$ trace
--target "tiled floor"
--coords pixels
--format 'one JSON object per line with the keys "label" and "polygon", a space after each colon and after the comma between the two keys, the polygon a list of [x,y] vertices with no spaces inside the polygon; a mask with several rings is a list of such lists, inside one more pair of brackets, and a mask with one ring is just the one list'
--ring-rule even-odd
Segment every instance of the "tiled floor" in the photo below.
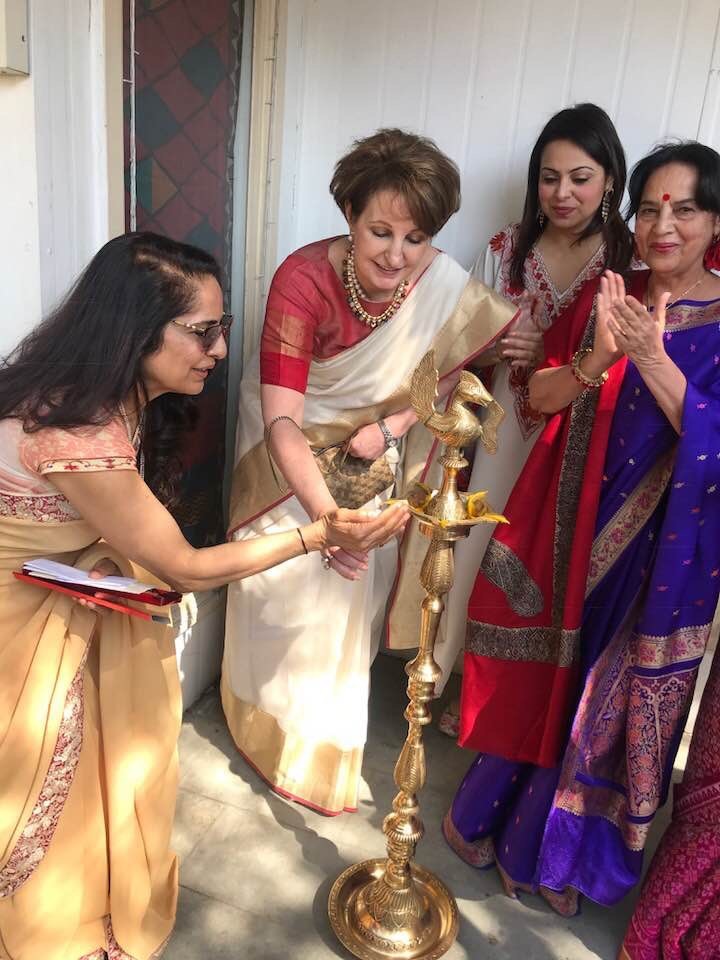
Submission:
{"label": "tiled floor", "polygon": [[[216,688],[207,693],[186,715],[180,741],[181,775],[175,842],[181,861],[181,890],[176,932],[165,955],[166,960],[316,960],[348,956],[335,940],[326,917],[326,900],[333,881],[348,864],[385,853],[381,825],[395,791],[391,771],[405,735],[405,677],[402,660],[380,655],[373,669],[369,736],[365,756],[359,813],[327,818],[276,797],[238,756],[226,730]],[[446,955],[448,960],[518,958],[522,960],[613,960],[634,901],[632,897],[611,910],[585,902],[580,917],[564,921],[535,896],[512,902],[503,895],[495,871],[477,872],[460,861],[445,845],[438,825],[472,756],[431,727],[426,729],[428,782],[419,799],[427,833],[418,848],[418,861],[438,874],[456,895],[461,915],[460,937]],[[655,823],[653,848],[668,818],[665,810]]]}

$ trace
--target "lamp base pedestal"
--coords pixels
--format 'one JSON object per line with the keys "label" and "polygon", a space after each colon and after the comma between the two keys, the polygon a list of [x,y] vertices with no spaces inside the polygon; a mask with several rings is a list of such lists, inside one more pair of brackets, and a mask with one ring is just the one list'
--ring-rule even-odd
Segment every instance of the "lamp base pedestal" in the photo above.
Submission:
{"label": "lamp base pedestal", "polygon": [[[410,867],[413,890],[410,896],[417,908],[409,911],[395,908],[389,903],[380,921],[371,913],[366,903],[366,891],[383,878],[387,864],[387,858],[377,858],[358,863],[345,870],[335,882],[329,895],[328,912],[331,925],[338,939],[349,952],[362,960],[436,960],[444,955],[456,939],[458,926],[458,910],[454,897],[441,881],[431,873],[412,862]],[[408,891],[394,893],[390,890],[391,900],[408,901]]]}

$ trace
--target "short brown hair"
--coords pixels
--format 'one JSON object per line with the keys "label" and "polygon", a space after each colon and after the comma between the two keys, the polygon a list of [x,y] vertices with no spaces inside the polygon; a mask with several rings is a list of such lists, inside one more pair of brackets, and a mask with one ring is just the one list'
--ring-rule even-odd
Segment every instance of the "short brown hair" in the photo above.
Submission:
{"label": "short brown hair", "polygon": [[411,216],[418,228],[429,236],[435,235],[460,206],[460,177],[457,165],[443,153],[431,139],[392,128],[379,130],[369,137],[355,141],[351,150],[337,162],[330,185],[330,191],[344,216],[348,205],[354,218],[362,213],[372,195],[382,190],[390,190],[401,196],[405,201]]}

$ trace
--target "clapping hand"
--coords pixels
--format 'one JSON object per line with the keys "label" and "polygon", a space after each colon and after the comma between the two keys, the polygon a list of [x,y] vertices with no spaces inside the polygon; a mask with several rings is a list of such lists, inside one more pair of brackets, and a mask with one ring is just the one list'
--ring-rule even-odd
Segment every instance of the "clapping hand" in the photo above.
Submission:
{"label": "clapping hand", "polygon": [[624,353],[638,368],[651,366],[662,360],[665,355],[662,333],[664,329],[667,304],[670,297],[670,293],[663,293],[658,300],[654,314],[650,313],[642,303],[635,298],[626,294],[624,281],[620,275],[607,271],[601,280],[597,312],[596,341],[601,327],[601,313],[603,330],[601,335],[606,342],[605,350],[614,344],[615,354],[613,360]]}
{"label": "clapping hand", "polygon": [[600,285],[596,300],[595,325],[593,348],[593,357],[604,371],[614,364],[623,354],[616,341],[612,329],[613,320],[612,315],[612,303],[625,297],[624,281],[621,276],[610,271],[605,271],[600,281]]}

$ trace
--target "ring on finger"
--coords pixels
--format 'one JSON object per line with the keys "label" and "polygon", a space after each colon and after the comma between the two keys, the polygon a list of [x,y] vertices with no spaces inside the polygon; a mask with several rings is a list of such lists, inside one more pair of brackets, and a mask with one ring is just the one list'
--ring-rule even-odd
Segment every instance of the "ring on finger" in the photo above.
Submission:
{"label": "ring on finger", "polygon": [[325,554],[321,554],[321,564],[324,570],[328,571],[331,567],[331,556]]}

